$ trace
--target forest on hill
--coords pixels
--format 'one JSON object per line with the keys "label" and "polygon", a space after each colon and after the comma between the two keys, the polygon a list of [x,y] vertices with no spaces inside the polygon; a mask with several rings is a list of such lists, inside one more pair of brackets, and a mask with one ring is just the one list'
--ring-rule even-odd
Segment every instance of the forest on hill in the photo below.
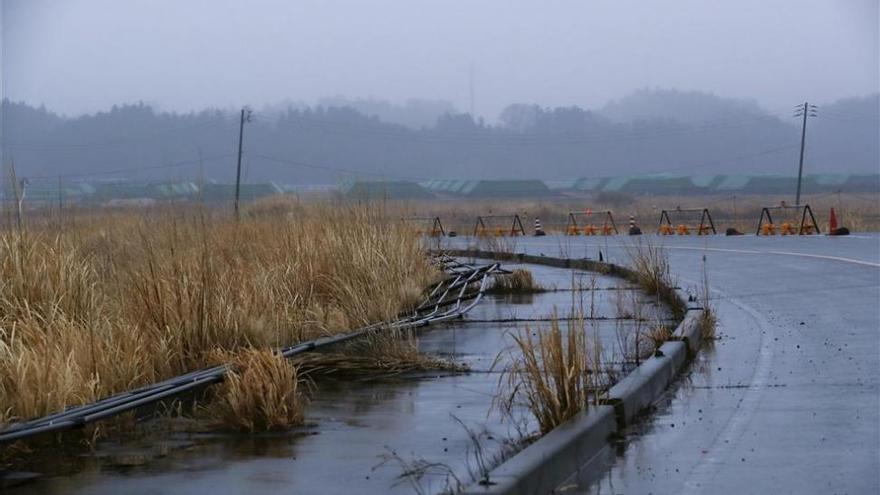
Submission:
{"label": "forest on hill", "polygon": [[[767,111],[751,101],[722,98],[706,93],[669,90],[643,90],[594,110],[575,107],[546,108],[529,104],[511,104],[490,124],[438,102],[397,106],[392,103],[334,98],[313,106],[291,104],[255,113],[244,129],[244,167],[247,180],[303,184],[325,184],[347,179],[530,178],[553,180],[592,176],[669,173],[674,174],[795,174],[800,142],[800,120],[793,117],[794,106]],[[202,178],[228,182],[234,177],[240,117],[237,111],[212,109],[190,113],[162,112],[142,103],[118,105],[107,111],[72,117],[58,115],[49,109],[18,102],[3,101],[4,158],[14,161],[19,177],[113,178],[135,180]],[[808,120],[806,167],[809,173],[877,173],[879,160],[880,94],[820,104],[817,117]]]}

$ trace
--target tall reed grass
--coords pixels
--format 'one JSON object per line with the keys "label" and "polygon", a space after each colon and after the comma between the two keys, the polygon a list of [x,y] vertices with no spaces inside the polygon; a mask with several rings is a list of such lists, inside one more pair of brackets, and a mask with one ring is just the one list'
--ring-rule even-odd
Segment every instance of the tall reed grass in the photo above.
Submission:
{"label": "tall reed grass", "polygon": [[631,281],[637,284],[650,295],[656,297],[659,303],[664,303],[669,307],[675,319],[683,318],[686,308],[682,300],[676,292],[675,283],[671,276],[667,253],[663,248],[655,245],[650,240],[639,242],[627,248]]}
{"label": "tall reed grass", "polygon": [[527,294],[543,292],[547,290],[539,284],[535,279],[531,271],[524,269],[514,269],[511,273],[495,276],[488,290],[491,293],[520,294]]}
{"label": "tall reed grass", "polygon": [[273,204],[247,212],[239,223],[230,219],[228,213],[199,208],[129,212],[101,212],[78,216],[59,229],[55,222],[0,234],[0,424],[36,417],[210,364],[217,351],[264,350],[390,318],[418,301],[422,288],[437,276],[418,241],[405,225],[387,222],[382,212],[372,206],[285,205]]}
{"label": "tall reed grass", "polygon": [[301,374],[300,369],[286,359],[268,349],[248,349],[223,357],[232,364],[232,369],[226,376],[208,410],[208,414],[216,419],[220,424],[246,432],[258,432],[281,428],[303,423],[304,411],[308,401],[308,392],[311,382]]}
{"label": "tall reed grass", "polygon": [[548,328],[534,331],[528,328],[513,337],[516,348],[509,353],[510,363],[504,368],[501,378],[501,392],[494,403],[509,413],[517,404],[525,405],[536,419],[543,435],[598,401],[600,395],[607,385],[603,377],[602,348],[598,335],[590,332],[583,317],[567,320],[564,331],[555,313]]}

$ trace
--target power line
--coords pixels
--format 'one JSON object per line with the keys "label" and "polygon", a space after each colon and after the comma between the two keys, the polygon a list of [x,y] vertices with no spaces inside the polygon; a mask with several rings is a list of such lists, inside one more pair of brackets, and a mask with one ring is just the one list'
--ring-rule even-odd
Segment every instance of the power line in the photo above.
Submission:
{"label": "power line", "polygon": [[865,114],[849,112],[843,112],[836,110],[828,110],[823,108],[823,117],[826,115],[830,115],[844,117],[849,117],[855,119],[862,119],[866,120],[877,121],[880,117],[880,113],[874,114]]}
{"label": "power line", "polygon": [[669,172],[695,168],[700,168],[713,165],[735,162],[758,157],[777,153],[789,150],[796,149],[798,145],[794,144],[791,144],[763,150],[758,152],[734,156],[734,157],[727,158],[706,162],[702,162],[698,164],[691,164],[673,168],[665,169],[661,172]]}
{"label": "power line", "polygon": [[282,128],[298,128],[302,122],[314,124],[310,128],[316,128],[324,133],[361,135],[410,142],[416,141],[436,143],[490,145],[553,145],[613,143],[691,135],[711,131],[746,127],[749,121],[760,120],[778,120],[777,118],[764,115],[751,115],[734,119],[720,119],[692,125],[678,123],[674,125],[650,129],[640,129],[617,124],[620,129],[588,133],[553,133],[549,132],[527,133],[513,133],[507,129],[495,128],[487,130],[476,129],[465,131],[415,130],[402,127],[395,129],[374,127],[326,119],[319,119],[298,115],[293,125],[277,124]]}
{"label": "power line", "polygon": [[249,156],[271,162],[304,168],[341,173],[356,176],[368,176],[384,178],[391,178],[404,180],[421,181],[432,180],[429,178],[398,175],[350,169],[345,168],[313,164],[300,161],[274,157],[262,154],[249,155]]}
{"label": "power line", "polygon": [[85,143],[69,143],[47,144],[39,144],[33,141],[30,142],[10,141],[5,142],[5,146],[14,149],[45,150],[85,150],[97,148],[113,147],[122,145],[149,142],[164,138],[167,140],[170,133],[170,139],[178,139],[190,137],[180,133],[185,131],[197,129],[209,129],[214,128],[226,123],[225,121],[216,121],[206,124],[198,124],[169,129],[165,129],[154,133],[141,136],[137,136]]}
{"label": "power line", "polygon": [[[71,173],[57,174],[64,178],[68,178],[107,175],[114,175],[122,173],[136,172],[154,170],[175,168],[199,163],[201,159],[184,160],[161,165],[125,168],[112,170],[75,173]],[[234,156],[232,153],[201,158],[202,161],[208,161],[227,158]]]}

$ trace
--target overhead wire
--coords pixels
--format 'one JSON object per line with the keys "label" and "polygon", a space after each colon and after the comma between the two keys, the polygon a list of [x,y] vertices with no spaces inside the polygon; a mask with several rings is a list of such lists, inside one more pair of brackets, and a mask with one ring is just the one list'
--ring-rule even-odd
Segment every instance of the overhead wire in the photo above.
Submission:
{"label": "overhead wire", "polygon": [[28,180],[38,180],[43,179],[50,180],[54,180],[60,177],[64,179],[68,178],[85,177],[107,175],[116,175],[126,173],[156,170],[177,168],[200,163],[202,161],[210,161],[233,157],[235,153],[224,154],[211,156],[173,162],[157,165],[142,166],[107,170],[96,170],[84,172],[63,173],[44,176],[27,177]]}
{"label": "overhead wire", "polygon": [[3,145],[13,149],[46,150],[86,150],[90,149],[117,146],[129,144],[150,142],[160,139],[168,139],[170,134],[170,139],[179,139],[189,137],[181,133],[185,131],[197,129],[212,129],[226,123],[226,121],[215,121],[205,124],[203,123],[169,129],[165,129],[152,133],[140,136],[122,137],[105,141],[101,141],[81,143],[55,143],[21,142],[9,140],[5,141]]}

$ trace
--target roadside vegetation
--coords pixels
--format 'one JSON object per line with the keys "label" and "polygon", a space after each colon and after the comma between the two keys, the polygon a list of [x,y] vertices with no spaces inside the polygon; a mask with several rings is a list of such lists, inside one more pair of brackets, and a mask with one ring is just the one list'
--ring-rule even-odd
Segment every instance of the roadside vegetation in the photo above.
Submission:
{"label": "roadside vegetation", "polygon": [[512,336],[515,345],[499,354],[494,365],[504,363],[499,384],[499,393],[494,402],[496,407],[509,414],[518,405],[526,407],[538,422],[542,435],[594,404],[598,404],[606,391],[628,368],[655,353],[660,346],[671,338],[674,326],[662,317],[663,311],[656,313],[657,322],[644,315],[644,305],[655,297],[659,306],[665,306],[673,313],[673,322],[683,318],[685,308],[670,277],[666,251],[645,242],[631,249],[628,279],[642,290],[620,290],[615,292],[616,326],[616,347],[610,357],[606,355],[596,327],[590,324],[596,319],[596,279],[591,279],[589,307],[575,298],[576,286],[573,281],[572,318],[567,318],[564,328],[554,311],[548,328],[527,329]]}
{"label": "roadside vegetation", "polygon": [[224,427],[236,429],[245,432],[257,432],[284,428],[302,423],[304,418],[304,410],[308,403],[312,383],[307,377],[303,377],[299,367],[269,349],[245,349],[235,353],[221,353],[221,357],[233,367],[216,390],[212,401],[205,409],[206,414]]}
{"label": "roadside vegetation", "polygon": [[663,248],[655,245],[650,240],[643,242],[639,242],[626,248],[629,259],[628,267],[631,272],[629,277],[630,281],[638,285],[651,296],[657,298],[657,302],[665,304],[670,310],[677,321],[683,318],[686,308],[685,304],[676,291],[676,282],[671,278],[667,253]]}
{"label": "roadside vegetation", "polygon": [[511,273],[495,276],[491,285],[487,291],[491,293],[512,294],[529,294],[543,292],[547,290],[534,279],[532,272],[526,269],[514,269]]}
{"label": "roadside vegetation", "polygon": [[703,312],[700,323],[700,336],[706,346],[714,346],[714,342],[716,338],[717,319],[712,301],[706,264],[705,254],[702,259],[702,278],[699,299],[703,308]]}
{"label": "roadside vegetation", "polygon": [[601,394],[608,386],[603,377],[602,346],[597,334],[591,332],[584,318],[567,319],[564,331],[555,313],[549,327],[535,330],[528,328],[513,337],[516,347],[509,352],[510,362],[503,370],[500,381],[501,391],[495,402],[503,411],[509,413],[517,404],[525,404],[538,423],[541,433],[545,434],[592,404],[597,404]]}
{"label": "roadside vegetation", "polygon": [[26,221],[20,229],[9,222],[0,239],[0,424],[38,417],[215,363],[218,355],[229,356],[237,366],[217,398],[225,408],[221,418],[236,429],[259,430],[300,421],[302,404],[307,394],[298,369],[272,356],[270,349],[390,318],[418,302],[423,288],[437,277],[417,238],[403,224],[389,223],[378,207],[286,203],[275,200],[244,211],[240,222],[231,219],[228,211],[213,211],[199,207],[67,212],[56,219]]}

